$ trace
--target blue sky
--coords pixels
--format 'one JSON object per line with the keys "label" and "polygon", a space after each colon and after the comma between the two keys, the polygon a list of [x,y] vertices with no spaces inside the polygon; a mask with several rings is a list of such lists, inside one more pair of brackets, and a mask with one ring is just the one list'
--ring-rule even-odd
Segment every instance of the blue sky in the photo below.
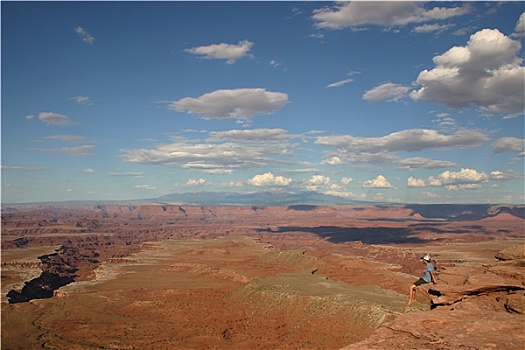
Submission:
{"label": "blue sky", "polygon": [[525,19],[523,2],[49,2],[2,2],[2,203],[14,203],[77,200],[125,200],[156,197],[171,193],[203,191],[253,192],[262,190],[315,191],[357,200],[430,203],[524,203],[524,47]]}

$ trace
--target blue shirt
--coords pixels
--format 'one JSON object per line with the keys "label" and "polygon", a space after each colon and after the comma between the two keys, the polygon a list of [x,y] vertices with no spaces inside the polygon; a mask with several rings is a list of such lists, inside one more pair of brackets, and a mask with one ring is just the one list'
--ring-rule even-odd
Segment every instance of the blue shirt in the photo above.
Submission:
{"label": "blue shirt", "polygon": [[430,272],[430,271],[434,271],[434,267],[433,267],[432,263],[427,263],[429,264],[426,264],[425,272],[423,276],[422,277],[423,280],[428,283],[432,282],[432,278]]}

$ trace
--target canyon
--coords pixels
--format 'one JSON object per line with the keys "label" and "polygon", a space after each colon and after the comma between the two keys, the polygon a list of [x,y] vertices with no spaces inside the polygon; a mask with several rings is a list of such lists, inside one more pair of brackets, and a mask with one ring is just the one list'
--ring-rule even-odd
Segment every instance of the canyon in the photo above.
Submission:
{"label": "canyon", "polygon": [[[115,203],[60,203],[2,206],[2,287],[2,349],[389,349],[412,348],[437,349],[522,349],[525,345],[525,257],[524,206],[480,205],[475,206],[371,205],[203,206],[138,201]],[[423,267],[419,258],[427,252],[434,258],[438,282],[419,287],[416,303],[407,307],[408,286],[421,276]]]}

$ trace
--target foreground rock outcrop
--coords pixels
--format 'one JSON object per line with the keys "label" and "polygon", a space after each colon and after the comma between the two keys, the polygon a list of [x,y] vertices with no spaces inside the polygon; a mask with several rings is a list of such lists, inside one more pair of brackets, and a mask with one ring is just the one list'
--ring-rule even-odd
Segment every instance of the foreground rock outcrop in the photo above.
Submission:
{"label": "foreground rock outcrop", "polygon": [[[430,298],[432,311],[409,313],[381,326],[373,335],[364,341],[343,348],[347,350],[430,349],[450,350],[457,349],[491,349],[524,350],[525,340],[525,260],[511,260],[498,262],[495,258],[494,263],[478,265],[449,267],[439,272],[438,283],[422,289],[426,290]],[[504,253],[498,252],[495,256],[500,257],[510,251],[514,252],[523,249],[523,245],[506,248]]]}

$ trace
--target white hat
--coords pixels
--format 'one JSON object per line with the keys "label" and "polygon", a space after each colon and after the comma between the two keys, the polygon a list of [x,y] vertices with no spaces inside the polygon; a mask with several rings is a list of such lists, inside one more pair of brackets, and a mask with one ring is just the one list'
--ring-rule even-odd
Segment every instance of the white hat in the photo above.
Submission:
{"label": "white hat", "polygon": [[431,258],[429,254],[424,255],[421,259],[423,260],[430,261],[431,261]]}

